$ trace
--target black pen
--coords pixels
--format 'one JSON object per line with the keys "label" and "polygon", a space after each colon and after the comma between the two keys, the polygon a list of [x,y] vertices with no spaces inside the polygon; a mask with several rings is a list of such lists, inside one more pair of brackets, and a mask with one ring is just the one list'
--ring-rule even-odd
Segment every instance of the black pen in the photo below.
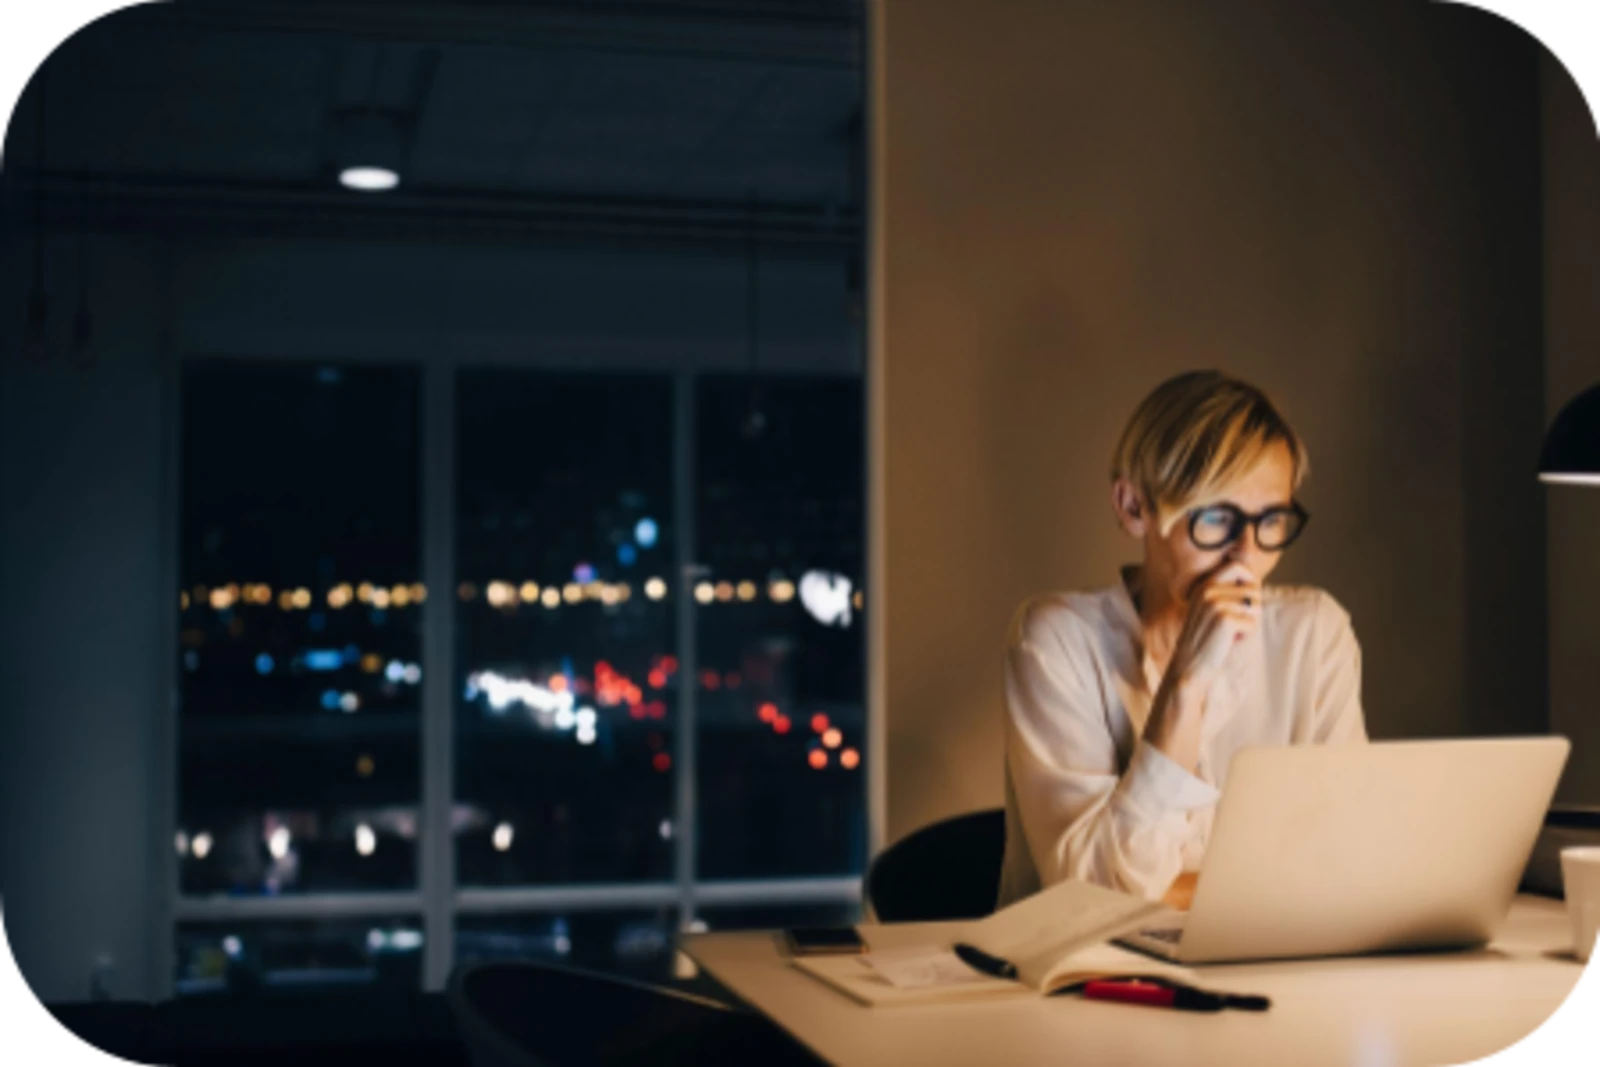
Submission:
{"label": "black pen", "polygon": [[989,954],[973,946],[957,942],[953,947],[955,954],[968,965],[984,974],[1003,979],[1016,979],[1018,975],[1017,968],[1009,961]]}

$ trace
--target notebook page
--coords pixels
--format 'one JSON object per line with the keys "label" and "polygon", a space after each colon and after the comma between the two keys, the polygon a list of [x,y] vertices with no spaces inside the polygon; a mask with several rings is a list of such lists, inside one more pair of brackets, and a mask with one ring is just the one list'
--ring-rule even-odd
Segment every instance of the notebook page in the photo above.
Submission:
{"label": "notebook page", "polygon": [[1015,962],[1023,982],[1041,988],[1046,975],[1057,962],[1085,947],[1106,942],[1143,924],[1151,916],[1165,910],[1162,904],[1082,881],[1068,880],[1036,893],[974,924],[967,936],[968,941],[985,952]]}

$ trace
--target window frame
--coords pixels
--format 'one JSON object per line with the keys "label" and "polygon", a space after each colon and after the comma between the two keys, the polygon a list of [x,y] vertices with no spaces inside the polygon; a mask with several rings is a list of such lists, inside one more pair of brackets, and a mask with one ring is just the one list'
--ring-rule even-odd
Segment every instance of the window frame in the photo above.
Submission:
{"label": "window frame", "polygon": [[[411,890],[252,897],[184,896],[170,851],[178,828],[179,718],[177,597],[164,597],[159,623],[165,657],[157,745],[158,814],[154,833],[158,876],[155,960],[157,995],[166,1000],[175,994],[177,927],[186,922],[415,915],[423,929],[422,990],[442,991],[455,964],[455,924],[458,917],[552,910],[609,911],[648,906],[674,906],[681,930],[694,929],[697,906],[863,904],[864,875],[701,881],[694,875],[698,797],[695,754],[696,611],[694,597],[678,595],[677,655],[681,664],[674,794],[674,878],[652,883],[493,887],[458,886],[451,818],[455,789],[455,597],[430,597],[422,647],[424,671],[420,709],[420,783],[417,887]],[[456,391],[458,371],[484,364],[438,352],[424,359],[371,357],[358,362],[415,367],[421,372],[420,446],[422,582],[428,589],[455,589]],[[595,373],[636,370],[672,379],[675,567],[678,589],[688,589],[704,569],[694,558],[696,384],[702,370],[607,366]],[[179,549],[183,369],[193,364],[235,362],[226,354],[186,353],[167,363],[162,390],[162,590],[177,590],[181,580]],[[869,858],[881,849],[886,811],[879,661],[882,612],[870,612],[864,641],[866,744],[862,783]],[[864,588],[869,598],[881,591],[877,533],[878,442],[871,417],[876,389],[869,368],[857,368],[865,395],[861,416],[867,420],[863,516],[866,551]],[[501,364],[531,373],[571,371],[570,361],[529,358]],[[315,354],[282,355],[284,363],[316,363]],[[705,374],[728,369],[706,366]]]}

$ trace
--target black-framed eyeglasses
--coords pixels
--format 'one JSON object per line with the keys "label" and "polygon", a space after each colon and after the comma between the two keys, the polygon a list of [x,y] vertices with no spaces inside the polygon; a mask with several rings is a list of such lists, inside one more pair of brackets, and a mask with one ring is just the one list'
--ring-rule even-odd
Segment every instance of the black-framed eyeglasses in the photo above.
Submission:
{"label": "black-framed eyeglasses", "polygon": [[1265,551],[1281,551],[1293,543],[1301,534],[1310,516],[1297,501],[1287,506],[1270,508],[1256,514],[1251,514],[1232,504],[1217,504],[1191,510],[1189,517],[1189,532],[1192,542],[1202,550],[1215,550],[1228,546],[1241,536],[1247,526],[1254,526],[1256,543]]}

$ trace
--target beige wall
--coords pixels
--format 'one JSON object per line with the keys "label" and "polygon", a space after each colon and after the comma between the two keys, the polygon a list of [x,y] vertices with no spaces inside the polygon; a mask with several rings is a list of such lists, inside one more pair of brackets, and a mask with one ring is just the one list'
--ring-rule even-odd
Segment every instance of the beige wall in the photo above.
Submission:
{"label": "beige wall", "polygon": [[1036,590],[1104,585],[1133,553],[1108,514],[1106,464],[1113,437],[1137,399],[1165,375],[1196,366],[1220,366],[1269,387],[1309,439],[1315,473],[1304,494],[1314,523],[1279,575],[1328,587],[1350,608],[1365,649],[1368,726],[1378,738],[1544,728],[1544,514],[1531,466],[1545,415],[1540,361],[1536,85],[1534,53],[1487,16],[1448,5],[885,0],[874,6],[873,44],[876,471],[882,498],[876,601],[887,753],[887,841],[948,814],[1001,802],[1000,645],[1013,607]]}
{"label": "beige wall", "polygon": [[[1593,116],[1576,84],[1557,62],[1547,57],[1542,66],[1545,107],[1545,159],[1547,359],[1547,412],[1550,419],[1576,393],[1600,381],[1600,195],[1600,145]],[[1552,729],[1575,739],[1575,750],[1559,794],[1563,800],[1600,806],[1600,608],[1600,490],[1555,487],[1548,490],[1549,658]]]}

